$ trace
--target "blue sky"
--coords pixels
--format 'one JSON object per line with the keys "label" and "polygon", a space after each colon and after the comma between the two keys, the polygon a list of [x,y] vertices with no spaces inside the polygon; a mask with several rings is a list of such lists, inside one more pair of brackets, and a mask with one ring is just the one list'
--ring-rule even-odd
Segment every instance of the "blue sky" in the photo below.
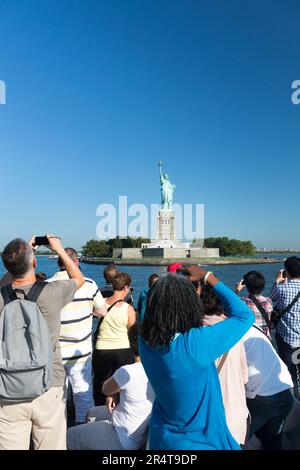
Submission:
{"label": "blue sky", "polygon": [[0,248],[13,237],[51,232],[60,234],[66,244],[79,247],[87,240],[96,237],[96,208],[101,203],[117,204],[118,195],[127,195],[130,203],[159,203],[158,160],[163,160],[165,169],[177,186],[174,201],[178,203],[205,203],[205,236],[225,236],[252,240],[257,246],[280,247],[300,247],[299,188],[299,141],[300,107],[291,103],[291,83],[300,77],[299,21],[300,5],[298,1],[168,0],[50,0],[0,0],[0,77],[7,85],[7,104],[0,105],[1,215]]}

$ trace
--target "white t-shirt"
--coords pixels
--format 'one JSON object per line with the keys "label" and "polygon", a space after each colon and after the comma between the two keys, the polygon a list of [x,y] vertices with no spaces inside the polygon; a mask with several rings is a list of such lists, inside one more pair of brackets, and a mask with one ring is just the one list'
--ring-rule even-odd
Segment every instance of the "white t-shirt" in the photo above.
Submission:
{"label": "white t-shirt", "polygon": [[138,362],[133,364],[121,367],[114,373],[113,378],[120,388],[120,401],[113,412],[112,417],[113,422],[120,441],[124,449],[129,450],[135,450],[141,447],[146,438],[147,431],[153,403],[155,396],[152,388],[145,373],[142,363]]}
{"label": "white t-shirt", "polygon": [[293,388],[293,383],[287,367],[280,358],[270,341],[257,325],[251,327],[243,337],[248,367],[249,380],[246,386],[246,397],[252,399],[257,395],[264,396],[270,396],[281,392],[288,389]]}

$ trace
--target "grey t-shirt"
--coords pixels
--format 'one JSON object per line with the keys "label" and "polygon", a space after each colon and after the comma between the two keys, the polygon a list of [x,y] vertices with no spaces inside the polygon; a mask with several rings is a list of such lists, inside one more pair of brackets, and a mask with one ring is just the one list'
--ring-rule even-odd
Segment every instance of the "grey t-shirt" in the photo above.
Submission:
{"label": "grey t-shirt", "polygon": [[[43,315],[47,322],[54,350],[54,359],[53,368],[54,374],[53,387],[64,386],[65,375],[64,368],[62,363],[59,343],[59,339],[61,319],[61,311],[65,305],[73,301],[74,295],[76,291],[76,281],[72,280],[55,281],[51,283],[47,283],[39,297],[37,303]],[[32,286],[32,285],[20,286],[19,289],[24,291],[26,295]],[[4,306],[3,298],[0,291],[0,312],[3,310]]]}

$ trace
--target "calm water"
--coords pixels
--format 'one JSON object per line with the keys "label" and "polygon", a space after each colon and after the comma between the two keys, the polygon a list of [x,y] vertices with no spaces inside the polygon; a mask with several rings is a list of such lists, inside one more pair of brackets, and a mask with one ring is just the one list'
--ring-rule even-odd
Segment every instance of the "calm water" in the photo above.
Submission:
{"label": "calm water", "polygon": [[[271,286],[274,281],[277,271],[283,267],[280,263],[278,264],[238,265],[222,266],[216,266],[208,267],[226,284],[233,289],[235,285],[242,277],[245,273],[251,270],[257,270],[263,273],[266,279],[266,284],[265,295],[270,290]],[[160,267],[156,266],[145,267],[121,266],[119,270],[128,272],[132,278],[132,285],[134,289],[134,300],[136,304],[139,294],[142,288],[147,287],[147,281],[149,276],[155,272],[159,274],[166,273],[166,267]],[[94,279],[99,287],[104,286],[103,271],[105,266],[81,264],[82,272],[88,277]],[[49,277],[53,275],[58,269],[56,260],[41,256],[37,258],[38,262],[37,270],[45,273]],[[264,254],[266,256],[285,259],[287,255],[272,255]],[[0,258],[0,277],[4,272],[4,267]]]}

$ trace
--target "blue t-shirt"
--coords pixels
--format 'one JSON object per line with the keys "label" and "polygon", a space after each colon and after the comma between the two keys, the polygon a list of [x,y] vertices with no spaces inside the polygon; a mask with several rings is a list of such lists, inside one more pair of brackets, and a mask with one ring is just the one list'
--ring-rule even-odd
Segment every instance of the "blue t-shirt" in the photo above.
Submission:
{"label": "blue t-shirt", "polygon": [[231,435],[227,426],[218,376],[214,361],[238,342],[254,322],[255,318],[250,309],[228,288],[223,283],[218,283],[213,289],[224,305],[228,319],[212,326],[193,328],[188,332],[177,335],[170,345],[170,351],[150,347],[140,339],[140,353],[143,366],[156,395],[150,425],[149,435],[150,449],[155,450],[221,450],[240,449],[238,444]]}

